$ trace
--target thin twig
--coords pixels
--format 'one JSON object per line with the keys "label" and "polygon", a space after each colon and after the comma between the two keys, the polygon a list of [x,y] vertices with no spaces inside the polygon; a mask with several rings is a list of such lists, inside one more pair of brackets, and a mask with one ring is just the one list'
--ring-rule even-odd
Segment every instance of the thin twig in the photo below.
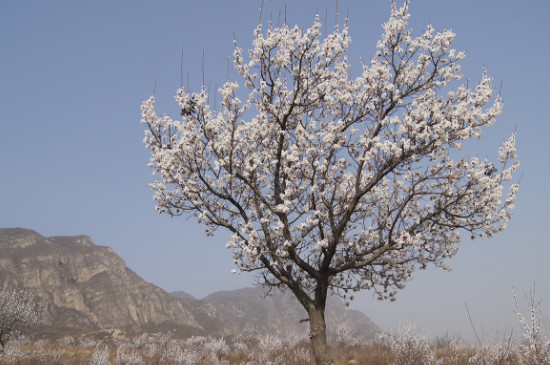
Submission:
{"label": "thin twig", "polygon": [[231,57],[227,56],[227,68],[226,73],[227,81],[231,80],[230,79],[229,75],[230,71],[230,58]]}
{"label": "thin twig", "polygon": [[202,83],[203,89],[205,86],[205,52],[203,48],[202,57]]}
{"label": "thin twig", "polygon": [[259,14],[259,22],[260,26],[262,22],[262,17],[264,2],[264,0],[262,0]]}
{"label": "thin twig", "polygon": [[213,95],[214,100],[213,103],[214,107],[214,111],[218,110],[217,109],[217,92],[218,88],[217,84],[215,84],[215,88],[214,91],[215,91]]}
{"label": "thin twig", "polygon": [[325,8],[325,38],[329,37],[328,36],[328,8]]}
{"label": "thin twig", "polygon": [[468,314],[469,320],[474,332],[476,338],[480,346],[482,346],[482,342],[479,336],[473,323],[470,313],[467,303],[465,303],[465,306]]}
{"label": "thin twig", "polygon": [[184,52],[183,49],[181,53],[180,68],[181,85],[181,89],[183,90],[183,56]]}
{"label": "thin twig", "polygon": [[336,0],[336,3],[335,7],[336,5],[335,14],[335,26],[337,29],[338,25],[338,0]]}

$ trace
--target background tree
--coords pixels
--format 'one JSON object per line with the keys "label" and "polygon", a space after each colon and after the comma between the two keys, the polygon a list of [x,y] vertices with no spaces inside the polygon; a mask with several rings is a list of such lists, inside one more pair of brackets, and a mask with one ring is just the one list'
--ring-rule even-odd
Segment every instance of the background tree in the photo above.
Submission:
{"label": "background tree", "polygon": [[25,289],[16,289],[12,290],[4,289],[0,289],[0,339],[1,351],[3,352],[7,339],[21,334],[23,330],[37,325],[40,321],[41,314],[39,305],[35,300],[34,295],[29,291]]}
{"label": "background tree", "polygon": [[308,29],[284,25],[263,30],[261,23],[254,32],[255,37],[246,62],[241,48],[235,46],[234,63],[242,82],[228,80],[220,89],[220,103],[211,107],[206,89],[191,94],[180,88],[175,96],[183,112],[181,121],[155,115],[153,96],[142,103],[142,122],[148,126],[144,142],[152,154],[150,165],[161,177],[151,185],[158,211],[172,216],[192,212],[211,234],[220,227],[232,232],[227,247],[233,250],[235,263],[240,271],[257,271],[262,284],[290,289],[308,313],[313,351],[318,364],[332,363],[326,343],[325,302],[330,291],[352,300],[351,292],[372,288],[381,299],[394,299],[396,289],[402,288],[415,270],[431,263],[446,269],[445,260],[457,253],[461,230],[473,237],[491,236],[506,227],[519,185],[511,184],[507,195],[502,191],[517,167],[514,135],[500,147],[498,163],[459,155],[463,141],[481,137],[482,128],[493,125],[502,108],[500,96],[494,97],[491,79],[484,72],[475,88],[460,83],[459,63],[466,55],[451,48],[455,35],[449,29],[437,34],[431,26],[416,38],[407,27],[408,1],[400,9],[392,1],[392,13],[371,62],[362,62],[362,71],[352,77],[346,54],[350,41],[347,25],[322,38],[319,19]]}

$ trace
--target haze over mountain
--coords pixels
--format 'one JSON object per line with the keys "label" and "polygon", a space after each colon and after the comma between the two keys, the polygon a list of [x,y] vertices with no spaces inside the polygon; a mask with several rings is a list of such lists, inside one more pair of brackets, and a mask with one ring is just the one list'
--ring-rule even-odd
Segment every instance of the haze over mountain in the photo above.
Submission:
{"label": "haze over mountain", "polygon": [[[124,261],[109,247],[95,245],[88,236],[54,237],[45,237],[32,230],[20,228],[0,228],[0,287],[7,288],[27,287],[34,292],[43,304],[43,325],[38,331],[44,336],[53,337],[72,336],[104,330],[120,329],[133,332],[169,332],[177,336],[204,335],[229,335],[246,330],[283,334],[293,331],[308,331],[308,325],[299,321],[307,317],[305,311],[290,294],[273,290],[266,297],[264,288],[259,287],[213,293],[200,301],[182,291],[169,294],[160,288],[143,280],[125,265]],[[348,321],[354,330],[368,338],[381,329],[361,312],[347,310],[341,301],[335,297],[331,297],[327,306],[327,319],[329,326]]]}
{"label": "haze over mountain", "polygon": [[[272,333],[282,336],[290,332],[309,332],[309,326],[305,319],[307,319],[307,313],[289,291],[283,292],[273,289],[266,295],[266,288],[258,286],[228,291],[222,291],[211,294],[201,300],[197,300],[184,292],[175,292],[171,294],[179,298],[186,308],[190,310],[199,323],[210,333],[217,335],[224,335],[247,331],[262,333]],[[367,337],[373,337],[381,329],[361,311],[348,310],[342,302],[336,296],[329,296],[327,302],[326,317],[329,330],[334,329],[342,323],[348,323],[357,333]]]}

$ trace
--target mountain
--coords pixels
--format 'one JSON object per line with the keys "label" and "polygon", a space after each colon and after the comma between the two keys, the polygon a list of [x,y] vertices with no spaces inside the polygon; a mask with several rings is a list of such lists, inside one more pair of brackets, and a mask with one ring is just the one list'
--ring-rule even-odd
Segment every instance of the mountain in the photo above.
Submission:
{"label": "mountain", "polygon": [[[208,332],[218,335],[227,335],[247,331],[276,334],[283,336],[293,331],[301,332],[309,330],[309,325],[305,320],[308,314],[289,291],[284,292],[274,289],[266,294],[266,288],[259,287],[246,288],[229,291],[222,291],[214,293],[198,301],[194,299],[188,299],[179,292],[170,293],[177,296],[192,313]],[[381,331],[379,327],[360,311],[348,310],[338,297],[329,296],[327,300],[326,317],[329,332],[335,329],[339,324],[347,322],[353,331],[368,338],[373,337],[376,333]]]}
{"label": "mountain", "polygon": [[26,287],[32,290],[40,299],[44,307],[44,331],[57,335],[85,333],[105,329],[117,328],[132,331],[144,331],[171,330],[183,334],[195,334],[204,332],[202,327],[180,301],[174,298],[161,289],[143,280],[127,267],[122,259],[114,253],[110,247],[96,246],[88,236],[62,237],[44,237],[34,231],[20,228],[0,229],[0,287],[9,288]]}
{"label": "mountain", "polygon": [[[52,337],[71,336],[105,330],[119,329],[132,332],[171,332],[174,336],[185,337],[192,335],[230,335],[247,330],[284,335],[290,330],[307,331],[308,325],[300,321],[308,316],[291,294],[273,290],[266,297],[264,288],[258,287],[218,292],[199,300],[182,291],[169,294],[158,287],[143,280],[126,266],[123,260],[108,247],[95,245],[88,236],[65,236],[45,237],[32,230],[20,228],[0,228],[0,288],[11,288],[26,287],[33,291],[42,303],[44,324],[40,331],[43,336]],[[340,300],[330,296],[327,306],[327,321],[329,325],[349,321],[354,330],[368,337],[379,331],[378,327],[361,312],[347,310]]]}
{"label": "mountain", "polygon": [[181,298],[191,300],[196,300],[196,298],[192,295],[184,291],[175,291],[169,293],[170,295],[176,298]]}

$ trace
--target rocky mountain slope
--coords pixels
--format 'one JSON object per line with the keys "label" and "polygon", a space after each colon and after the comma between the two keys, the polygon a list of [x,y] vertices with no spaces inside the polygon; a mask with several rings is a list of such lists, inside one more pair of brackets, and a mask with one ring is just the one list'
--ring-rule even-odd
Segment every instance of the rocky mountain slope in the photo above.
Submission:
{"label": "rocky mountain slope", "polygon": [[[309,324],[303,320],[307,319],[307,313],[289,291],[283,293],[275,288],[266,295],[266,288],[258,287],[216,292],[200,300],[194,299],[184,292],[170,293],[178,297],[207,331],[219,335],[224,335],[248,331],[262,333],[272,333],[284,336],[290,332],[301,332],[309,330]],[[351,329],[355,332],[370,339],[381,329],[363,313],[355,310],[347,310],[344,304],[336,296],[329,296],[327,303],[326,316],[329,332],[343,323],[348,323]]]}
{"label": "rocky mountain slope", "polygon": [[[199,301],[185,292],[167,293],[158,287],[143,280],[127,267],[124,262],[110,247],[96,246],[88,236],[60,237],[44,237],[34,231],[20,228],[0,228],[0,287],[9,288],[26,287],[32,290],[40,299],[44,308],[42,333],[54,337],[80,334],[109,329],[121,329],[134,332],[170,332],[179,336],[198,334],[228,335],[245,330],[283,334],[292,329],[307,331],[307,323],[300,323],[301,319],[307,318],[306,313],[290,294],[273,290],[269,296],[264,297],[265,290],[260,287],[215,293]],[[327,322],[332,323],[350,322],[355,330],[368,337],[380,330],[361,312],[345,310],[344,306],[337,298],[331,297],[327,307]]]}
{"label": "rocky mountain slope", "polygon": [[17,228],[13,229],[0,229],[0,286],[6,288],[27,287],[39,296],[44,307],[44,326],[57,334],[74,333],[82,333],[111,328],[118,328],[136,331],[157,330],[165,328],[185,333],[194,333],[203,332],[203,328],[180,302],[161,289],[145,281],[125,266],[124,261],[108,247],[96,246],[88,236],[64,237],[44,237],[31,230]]}

